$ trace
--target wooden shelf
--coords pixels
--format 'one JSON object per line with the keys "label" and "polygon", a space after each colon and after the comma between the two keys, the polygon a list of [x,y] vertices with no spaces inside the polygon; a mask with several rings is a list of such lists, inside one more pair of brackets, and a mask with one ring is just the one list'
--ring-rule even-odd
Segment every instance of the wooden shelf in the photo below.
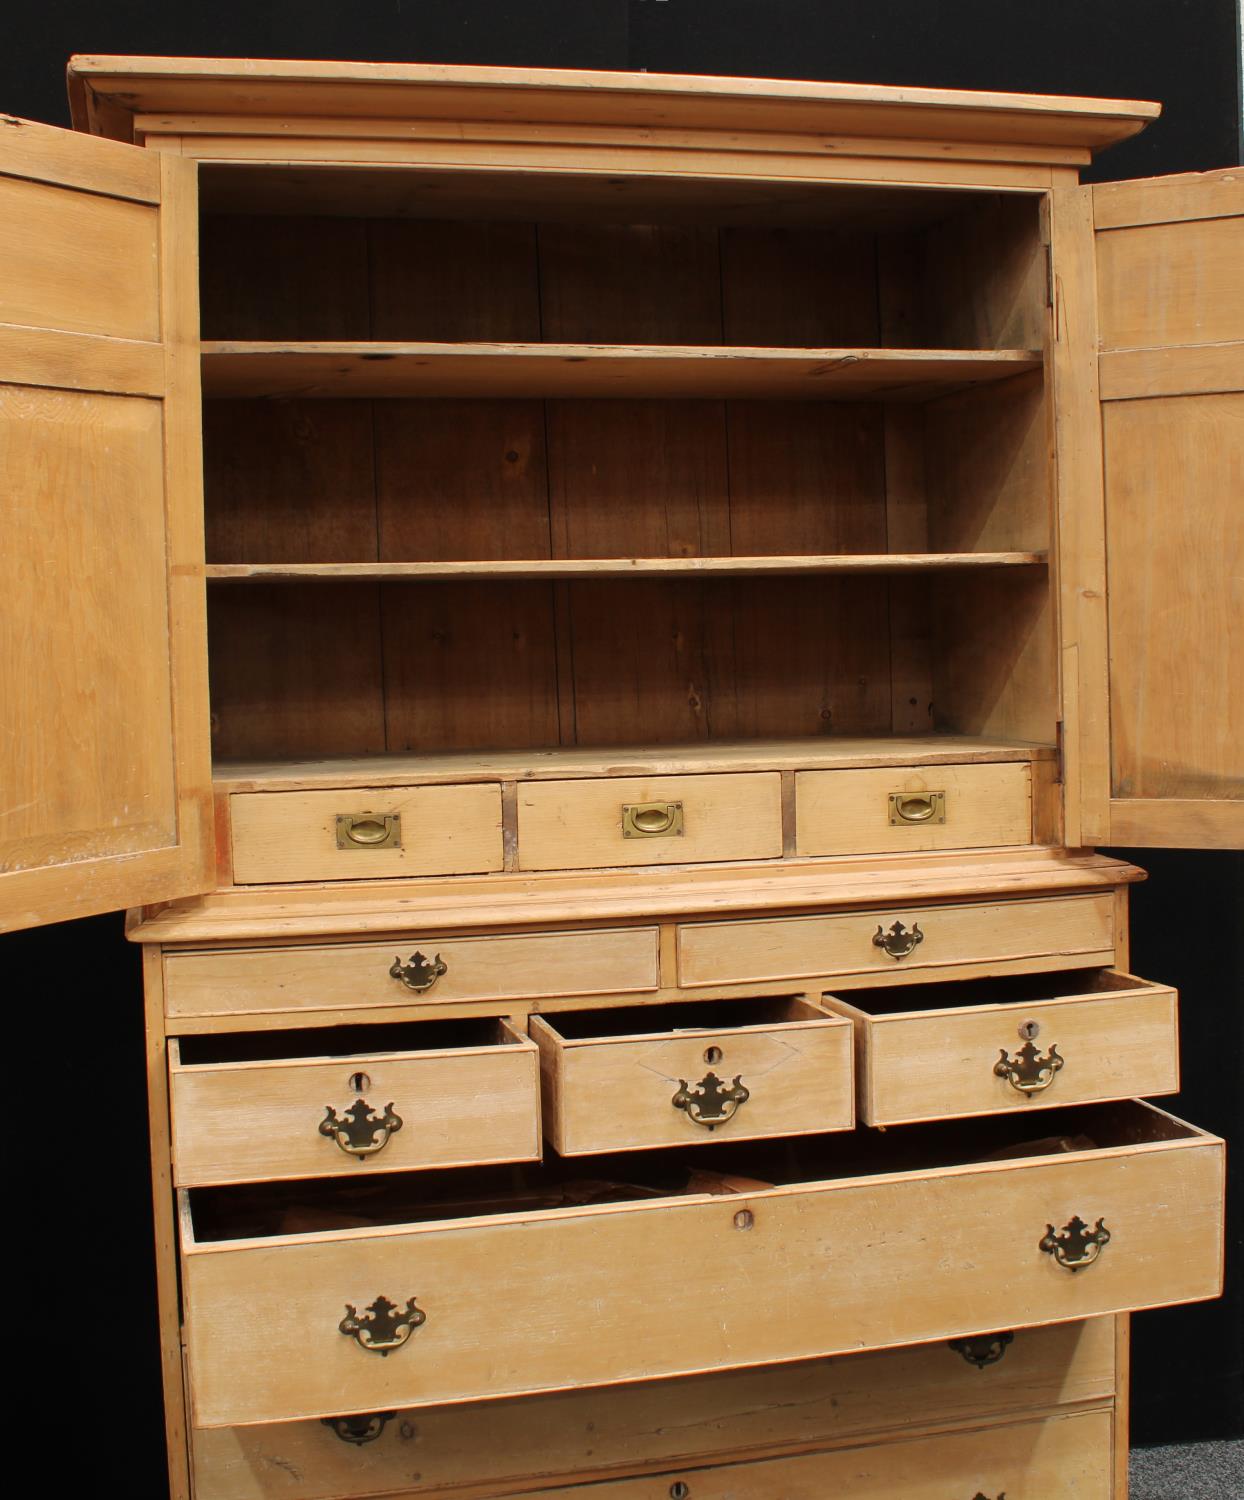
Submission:
{"label": "wooden shelf", "polygon": [[810,349],[656,345],[216,342],[203,343],[203,392],[210,397],[420,397],[813,399],[919,401],[1042,368],[1041,351],[995,350]]}
{"label": "wooden shelf", "polygon": [[601,579],[826,574],[895,574],[1044,566],[1048,560],[1045,552],[1015,552],[657,558],[556,559],[420,562],[207,564],[205,577],[214,582],[391,581],[513,579],[528,580]]}

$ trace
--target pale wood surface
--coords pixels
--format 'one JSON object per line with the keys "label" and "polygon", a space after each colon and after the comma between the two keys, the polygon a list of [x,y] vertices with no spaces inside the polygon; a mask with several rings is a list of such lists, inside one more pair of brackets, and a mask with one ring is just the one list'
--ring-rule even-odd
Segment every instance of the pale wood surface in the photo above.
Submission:
{"label": "pale wood surface", "polygon": [[[162,162],[125,172],[114,146],[8,119],[0,130],[0,159],[7,210],[0,214],[0,257],[5,267],[0,315],[11,322],[0,345],[0,368],[9,569],[2,698],[24,732],[9,737],[3,774],[7,807],[0,829],[0,927],[22,927],[206,889],[210,883],[210,821],[196,359],[186,357],[197,335],[192,288],[196,263],[194,174],[184,163]],[[93,243],[99,252],[99,276],[82,276],[80,254]],[[143,395],[124,394],[126,370],[142,376]],[[45,182],[24,181],[41,157]],[[117,377],[98,389],[93,378],[102,368]],[[106,195],[136,190],[139,203]]]}
{"label": "pale wood surface", "polygon": [[555,781],[563,779],[843,768],[894,765],[933,766],[1052,759],[1054,747],[998,738],[931,734],[917,735],[840,736],[797,739],[760,739],[681,745],[640,744],[594,747],[564,747],[516,752],[497,751],[245,762],[225,761],[215,764],[215,784],[231,793],[389,786],[479,781]]}
{"label": "pale wood surface", "polygon": [[[519,867],[526,871],[778,858],[782,852],[780,777],[775,772],[705,776],[623,778],[520,784],[517,795]],[[682,802],[683,833],[659,837],[624,837],[623,805]]]}
{"label": "pale wood surface", "polygon": [[[367,879],[399,876],[452,875],[500,870],[503,864],[500,787],[487,784],[426,787],[345,787],[338,791],[319,791],[235,793],[228,799],[234,880],[238,883]],[[341,814],[370,818],[396,814],[401,816],[401,847],[339,849],[336,818]]]}
{"label": "pale wood surface", "polygon": [[[1076,956],[1089,964],[1095,955],[1112,948],[1112,908],[1108,896],[1087,896],[940,907],[900,906],[882,910],[744,922],[686,923],[679,927],[679,980],[689,987],[753,980],[780,980],[830,972],[886,972],[898,983],[912,970],[1048,954],[1066,959]],[[887,930],[899,919],[910,932],[918,922],[925,937],[908,956],[897,960],[872,942],[879,925]]]}
{"label": "pale wood surface", "polygon": [[[1018,762],[927,768],[902,767],[871,770],[805,771],[796,773],[797,854],[822,855],[978,847],[1028,843],[1032,840],[1032,791],[1029,765]],[[890,823],[890,794],[919,794],[936,791],[944,793],[945,822]]]}
{"label": "pale wood surface", "polygon": [[[850,1027],[804,1000],[787,1001],[784,1020],[763,1020],[771,1004],[757,1003],[755,1022],[717,1026],[706,1016],[702,1026],[683,1018],[675,1030],[664,1030],[659,1007],[632,1035],[566,1039],[555,1017],[531,1016],[528,1031],[540,1049],[550,1087],[543,1094],[545,1133],[561,1156],[807,1134],[851,1128],[855,1121]],[[710,1130],[670,1103],[681,1082],[695,1088],[711,1069],[726,1086],[739,1074],[750,1095],[729,1120]]]}
{"label": "pale wood surface", "polygon": [[[982,1423],[1069,1403],[1108,1400],[1115,1388],[1114,1320],[1094,1319],[1019,1332],[1000,1363],[980,1372],[942,1344],[744,1371],[727,1371],[671,1382],[646,1382],[599,1392],[591,1389],[493,1404],[440,1408],[399,1415],[377,1442],[350,1448],[314,1422],[194,1431],[195,1489],[200,1500],[332,1500],[387,1495],[403,1486],[413,1495],[449,1490],[472,1497],[531,1490],[542,1484],[717,1460],[727,1449],[741,1458],[766,1456],[818,1444],[858,1442],[863,1434],[901,1434],[911,1428],[914,1412],[922,1424]],[[422,1477],[410,1490],[412,1469]]]}
{"label": "pale wood surface", "polygon": [[1191,173],[1097,184],[1092,189],[1094,224],[1100,230],[1143,224],[1197,220],[1239,214],[1244,178],[1238,168],[1228,168],[1201,174]]}
{"label": "pale wood surface", "polygon": [[1184,347],[1109,351],[1099,356],[1102,401],[1162,396],[1211,394],[1244,388],[1244,340]]}
{"label": "pale wood surface", "polygon": [[986,568],[1042,566],[1048,561],[1046,552],[1003,552],[847,555],[821,556],[734,556],[730,557],[547,559],[453,562],[208,564],[206,578],[217,581],[272,580],[381,580],[483,578],[571,578],[720,575],[851,573],[877,574]]}
{"label": "pale wood surface", "polygon": [[1100,336],[1103,349],[1174,347],[1244,340],[1244,293],[1240,289],[1239,263],[1244,256],[1244,177],[1239,178],[1234,212],[1220,217],[1104,230],[1098,227],[1097,244]]}
{"label": "pale wood surface", "polygon": [[999,351],[838,349],[811,350],[580,344],[280,343],[205,341],[203,345],[203,386],[208,397],[418,397],[631,397],[767,399],[864,399],[883,395],[890,400],[922,400],[983,381],[1003,380],[1039,366],[1040,356],[1024,349]]}
{"label": "pale wood surface", "polygon": [[[174,1175],[178,1186],[337,1176],[360,1178],[378,1173],[538,1158],[540,1150],[537,1053],[534,1043],[502,1024],[496,1043],[415,1052],[263,1061],[239,1064],[182,1065],[175,1043],[171,1043],[170,1078]],[[363,1096],[378,1116],[390,1105],[403,1123],[376,1154],[354,1159],[318,1130],[330,1104],[340,1116],[361,1096],[349,1081],[359,1071],[371,1080]]]}
{"label": "pale wood surface", "polygon": [[418,950],[431,962],[439,953],[448,969],[425,994],[430,1004],[459,1000],[487,1000],[653,989],[657,980],[655,927],[524,935],[445,938],[410,926],[386,943],[317,947],[191,952],[166,957],[165,983],[168,1015],[229,1015],[258,1011],[313,1009],[364,1009],[415,1003],[410,990],[388,973],[397,953],[404,963]]}
{"label": "pale wood surface", "polygon": [[[825,1004],[856,1020],[860,1062],[860,1116],[868,1123],[881,1125],[1013,1111],[1025,1112],[1077,1103],[1174,1093],[1179,1087],[1177,999],[1174,990],[1135,979],[1121,991],[1059,995],[1059,974],[1050,975],[1049,999],[1007,1003],[1005,982],[1001,984],[999,1002],[936,1010],[874,1014],[868,992],[844,1001],[826,995]],[[993,1071],[1003,1049],[1013,1059],[1024,1043],[1018,1028],[1029,1021],[1040,1026],[1034,1045],[1045,1056],[1053,1044],[1065,1062],[1047,1090],[1024,1095]]]}
{"label": "pale wood surface", "polygon": [[[482,1219],[198,1245],[183,1220],[183,1268],[193,1409],[199,1426],[226,1426],[603,1384],[950,1337],[989,1327],[1034,1325],[1218,1295],[1222,1272],[1222,1144],[1137,1103],[1124,1109],[1140,1141],[1060,1155],[791,1186],[704,1199],[698,1196]],[[371,1300],[382,1292],[419,1299],[428,1319],[406,1348],[385,1360],[369,1355],[336,1332],[343,1305]],[[1038,1250],[1049,1220],[1063,1225],[1076,1211],[1110,1225],[1113,1241],[1086,1274],[1074,1275]],[[592,1307],[591,1328],[567,1338],[566,1305]],[[723,1301],[718,1289],[740,1286],[749,1294]],[[908,1228],[915,1214],[926,1232],[917,1239]],[[734,1217],[745,1207],[753,1217],[740,1228]]]}
{"label": "pale wood surface", "polygon": [[316,116],[320,114],[510,120],[518,119],[651,125],[655,107],[664,122],[693,128],[719,126],[732,130],[796,129],[930,139],[1096,147],[1128,137],[1160,114],[1159,104],[1076,97],[690,75],[428,64],[133,57],[79,54],[69,61],[70,94],[76,127],[110,135],[126,123],[106,111],[120,104],[127,110]]}
{"label": "pale wood surface", "polygon": [[[380,891],[365,884],[325,886],[315,890],[219,890],[206,897],[134,913],[126,931],[132,941],[203,944],[310,939],[329,934],[391,933],[417,921],[427,930],[503,927],[535,923],[652,920],[651,874],[621,870],[596,876],[550,873],[474,881],[464,876],[448,888],[437,882],[390,882]],[[664,869],[661,876],[662,912],[674,916],[791,911],[980,898],[993,899],[1048,893],[1103,892],[1145,877],[1137,867],[1101,855],[1041,849],[1017,849],[993,853],[859,856],[847,863],[812,861]]]}
{"label": "pale wood surface", "polygon": [[779,1495],[785,1500],[822,1500],[829,1494],[849,1495],[864,1500],[939,1500],[983,1484],[1000,1496],[1027,1492],[1072,1495],[1078,1500],[1113,1500],[1113,1452],[1109,1411],[1081,1413],[975,1432],[950,1433],[841,1452],[808,1454],[751,1463],[733,1464],[542,1491],[547,1500],[658,1500],[684,1492],[674,1488],[681,1482],[697,1500],[746,1500],[750,1496]]}

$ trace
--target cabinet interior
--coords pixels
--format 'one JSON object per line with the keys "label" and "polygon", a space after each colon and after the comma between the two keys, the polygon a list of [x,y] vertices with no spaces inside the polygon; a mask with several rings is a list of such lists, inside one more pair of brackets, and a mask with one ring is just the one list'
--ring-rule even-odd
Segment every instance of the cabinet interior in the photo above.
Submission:
{"label": "cabinet interior", "polygon": [[[218,762],[795,739],[832,757],[834,736],[966,735],[1048,746],[1056,734],[1055,659],[1050,594],[1050,485],[1044,373],[1047,274],[1038,195],[915,189],[334,169],[203,168],[201,255],[206,525],[214,750]],[[566,396],[576,368],[624,346],[637,349],[604,398]],[[743,398],[719,393],[740,369]],[[794,376],[781,361],[811,350]],[[385,395],[366,392],[382,365]],[[471,353],[467,375],[445,360]]]}

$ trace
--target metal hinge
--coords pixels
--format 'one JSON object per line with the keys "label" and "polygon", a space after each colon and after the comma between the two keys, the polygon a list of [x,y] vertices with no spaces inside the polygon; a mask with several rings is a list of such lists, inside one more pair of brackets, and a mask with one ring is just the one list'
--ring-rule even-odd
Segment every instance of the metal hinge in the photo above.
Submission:
{"label": "metal hinge", "polygon": [[1055,783],[1062,786],[1065,782],[1065,754],[1064,721],[1060,720],[1056,724],[1056,766]]}
{"label": "metal hinge", "polygon": [[1055,304],[1055,280],[1052,253],[1052,245],[1047,241],[1044,246],[1046,265],[1046,305],[1052,308]]}

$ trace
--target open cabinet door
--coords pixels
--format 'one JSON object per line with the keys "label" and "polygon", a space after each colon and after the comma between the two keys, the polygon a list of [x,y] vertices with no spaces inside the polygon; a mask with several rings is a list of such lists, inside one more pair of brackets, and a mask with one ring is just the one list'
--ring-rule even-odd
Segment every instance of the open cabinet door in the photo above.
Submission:
{"label": "open cabinet door", "polygon": [[1244,848],[1244,170],[1108,184],[1077,191],[1095,266],[1096,336],[1096,371],[1100,401],[1100,459],[1087,441],[1089,462],[1060,463],[1061,484],[1074,483],[1077,491],[1060,499],[1061,514],[1080,511],[1078,543],[1062,553],[1071,573],[1079,630],[1072,638],[1082,655],[1076,719],[1084,842],[1136,846]]}
{"label": "open cabinet door", "polygon": [[201,891],[212,884],[210,761],[203,564],[197,305],[196,179],[193,165],[158,153],[0,116],[0,509],[3,515],[4,581],[0,596],[0,932]]}

